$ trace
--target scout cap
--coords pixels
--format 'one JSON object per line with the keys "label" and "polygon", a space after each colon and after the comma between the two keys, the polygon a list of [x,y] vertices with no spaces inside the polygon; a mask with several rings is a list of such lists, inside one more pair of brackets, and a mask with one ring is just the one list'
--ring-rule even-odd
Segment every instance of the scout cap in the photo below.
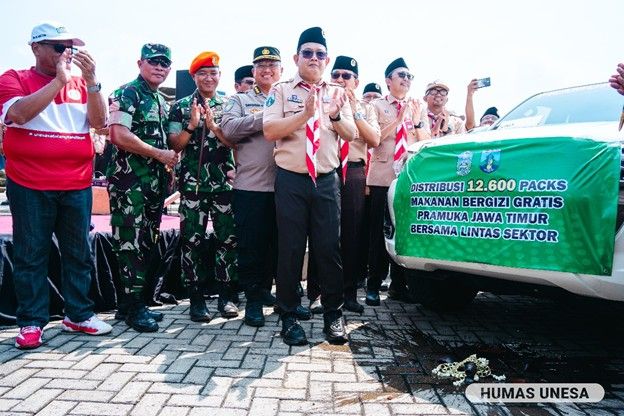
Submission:
{"label": "scout cap", "polygon": [[171,53],[170,48],[162,44],[148,43],[142,46],[141,53],[141,59],[149,59],[157,57],[163,57],[167,59],[167,60],[171,62]]}
{"label": "scout cap", "polygon": [[439,80],[435,80],[427,85],[426,90],[426,92],[434,88],[440,88],[446,90],[447,92],[449,91],[449,87],[443,82]]}
{"label": "scout cap", "polygon": [[53,22],[45,22],[38,25],[33,28],[31,34],[31,38],[28,44],[36,43],[47,40],[71,40],[74,46],[83,46],[86,44],[75,35],[68,32],[65,26],[57,22]]}
{"label": "scout cap", "polygon": [[389,64],[385,71],[385,77],[388,78],[393,71],[398,68],[405,67],[403,68],[409,69],[406,64],[403,58],[397,58]]}
{"label": "scout cap", "polygon": [[262,46],[255,49],[253,54],[253,58],[252,62],[254,63],[260,60],[272,60],[281,61],[281,58],[279,49],[274,47],[268,46]]}
{"label": "scout cap", "polygon": [[251,65],[246,65],[236,69],[234,76],[235,82],[239,82],[243,80],[244,78],[249,77],[253,77],[252,70],[253,66]]}
{"label": "scout cap", "polygon": [[189,70],[189,74],[194,75],[201,67],[218,67],[220,58],[216,52],[208,51],[204,51],[197,55],[192,61]]}
{"label": "scout cap", "polygon": [[297,50],[299,50],[302,44],[309,43],[309,42],[321,44],[327,48],[324,32],[320,27],[312,27],[303,31],[300,36],[298,41]]}
{"label": "scout cap", "polygon": [[364,87],[363,94],[365,94],[369,92],[375,92],[381,94],[382,94],[382,91],[380,85],[376,83],[369,83]]}
{"label": "scout cap", "polygon": [[358,76],[358,64],[356,60],[350,57],[341,55],[336,57],[332,71],[339,69],[348,70],[354,72]]}

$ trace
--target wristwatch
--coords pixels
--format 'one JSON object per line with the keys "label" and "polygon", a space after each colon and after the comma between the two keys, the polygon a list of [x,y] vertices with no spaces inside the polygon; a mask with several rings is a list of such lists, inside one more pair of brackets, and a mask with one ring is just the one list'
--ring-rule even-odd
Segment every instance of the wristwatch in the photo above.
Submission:
{"label": "wristwatch", "polygon": [[101,91],[101,82],[100,84],[99,82],[94,85],[87,86],[87,91],[91,93],[96,93]]}
{"label": "wristwatch", "polygon": [[333,119],[330,115],[329,118],[329,120],[333,122],[337,122],[341,120],[341,116],[340,111],[337,116],[334,118]]}
{"label": "wristwatch", "polygon": [[365,119],[364,114],[361,112],[358,111],[354,113],[354,120],[356,121],[360,120]]}
{"label": "wristwatch", "polygon": [[416,129],[419,129],[423,127],[423,123],[421,120],[419,123],[414,125],[415,130]]}

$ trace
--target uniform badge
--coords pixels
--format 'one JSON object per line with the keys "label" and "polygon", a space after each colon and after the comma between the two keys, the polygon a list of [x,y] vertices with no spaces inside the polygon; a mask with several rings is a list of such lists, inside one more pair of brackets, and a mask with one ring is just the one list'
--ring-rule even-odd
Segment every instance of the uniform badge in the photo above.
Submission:
{"label": "uniform badge", "polygon": [[224,109],[224,112],[229,112],[234,106],[234,102],[233,100],[229,100],[226,105]]}
{"label": "uniform badge", "polygon": [[412,130],[414,129],[414,125],[411,119],[405,119],[405,125],[408,130]]}
{"label": "uniform badge", "polygon": [[473,153],[469,151],[465,151],[458,156],[457,165],[457,175],[464,176],[470,173]]}
{"label": "uniform badge", "polygon": [[352,67],[356,67],[357,64],[355,59],[351,59],[351,65]]}
{"label": "uniform badge", "polygon": [[266,48],[264,48],[261,53],[263,54],[261,55],[266,55],[270,54],[270,51]]}
{"label": "uniform badge", "polygon": [[287,101],[297,103],[301,103],[304,101],[298,97],[298,96],[294,94],[289,97],[288,97]]}
{"label": "uniform badge", "polygon": [[275,92],[273,91],[272,90],[270,94],[267,98],[265,102],[265,105],[267,108],[272,106],[275,102]]}
{"label": "uniform badge", "polygon": [[480,160],[480,168],[483,172],[487,173],[491,173],[497,170],[500,164],[500,150],[486,150],[482,152]]}

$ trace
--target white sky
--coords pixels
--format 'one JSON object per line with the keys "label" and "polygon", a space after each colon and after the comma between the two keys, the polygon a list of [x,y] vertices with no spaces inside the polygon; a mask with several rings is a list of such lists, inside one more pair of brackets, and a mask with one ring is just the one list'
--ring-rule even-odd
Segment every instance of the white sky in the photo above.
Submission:
{"label": "white sky", "polygon": [[[98,64],[97,74],[106,94],[138,75],[136,64],[142,44],[149,42],[164,43],[172,48],[173,70],[164,85],[175,86],[175,70],[186,69],[195,55],[207,49],[220,53],[222,74],[220,89],[233,94],[233,72],[237,67],[250,63],[254,47],[268,45],[279,47],[284,61],[284,77],[291,77],[295,70],[292,60],[300,31],[312,26],[320,26],[325,30],[330,56],[347,55],[358,59],[360,71],[360,92],[367,82],[378,82],[386,91],[383,76],[386,66],[395,58],[403,56],[415,77],[410,95],[421,99],[426,84],[436,78],[447,82],[450,88],[449,108],[463,114],[466,87],[470,79],[491,76],[492,86],[478,91],[475,95],[476,118],[489,106],[497,106],[501,114],[510,110],[523,99],[540,91],[607,80],[619,62],[624,62],[624,0],[558,0],[490,1],[432,0],[428,2],[417,1],[383,0],[242,1],[154,0],[149,2],[126,0],[29,0],[13,1],[3,0],[0,33],[2,48],[0,70],[29,68],[35,62],[27,42],[33,26],[45,20],[57,20],[85,41],[87,50],[94,56]],[[324,78],[329,79],[330,62]]]}

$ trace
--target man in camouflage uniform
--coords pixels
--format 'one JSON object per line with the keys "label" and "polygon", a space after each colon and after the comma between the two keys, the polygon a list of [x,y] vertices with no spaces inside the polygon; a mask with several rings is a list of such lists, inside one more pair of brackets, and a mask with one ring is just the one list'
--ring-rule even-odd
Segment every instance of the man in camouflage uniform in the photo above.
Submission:
{"label": "man in camouflage uniform", "polygon": [[236,249],[232,203],[232,187],[228,175],[232,176],[234,172],[234,162],[232,150],[227,145],[219,124],[223,113],[224,99],[217,94],[217,87],[220,79],[219,56],[214,52],[202,52],[192,62],[189,71],[197,86],[196,92],[176,102],[169,113],[169,140],[175,150],[184,152],[180,169],[180,183],[181,201],[180,205],[182,273],[183,282],[190,288],[190,316],[193,321],[209,321],[210,319],[201,290],[201,283],[198,274],[198,266],[201,261],[200,244],[205,235],[209,213],[211,218],[216,239],[215,273],[219,294],[218,308],[223,317],[230,318],[238,316],[238,309],[232,301],[234,295],[231,286],[236,280]]}
{"label": "man in camouflage uniform", "polygon": [[154,332],[158,330],[157,320],[162,320],[162,315],[148,310],[144,304],[143,291],[145,276],[150,257],[159,236],[159,230],[169,170],[178,162],[178,154],[167,148],[166,137],[167,104],[156,88],[165,81],[170,71],[171,59],[170,48],[160,44],[146,44],[142,47],[141,58],[138,62],[140,73],[137,79],[117,89],[110,97],[110,138],[116,147],[107,173],[109,184],[113,238],[113,249],[117,254],[121,276],[127,298],[127,310],[120,311],[128,325],[139,332]]}

